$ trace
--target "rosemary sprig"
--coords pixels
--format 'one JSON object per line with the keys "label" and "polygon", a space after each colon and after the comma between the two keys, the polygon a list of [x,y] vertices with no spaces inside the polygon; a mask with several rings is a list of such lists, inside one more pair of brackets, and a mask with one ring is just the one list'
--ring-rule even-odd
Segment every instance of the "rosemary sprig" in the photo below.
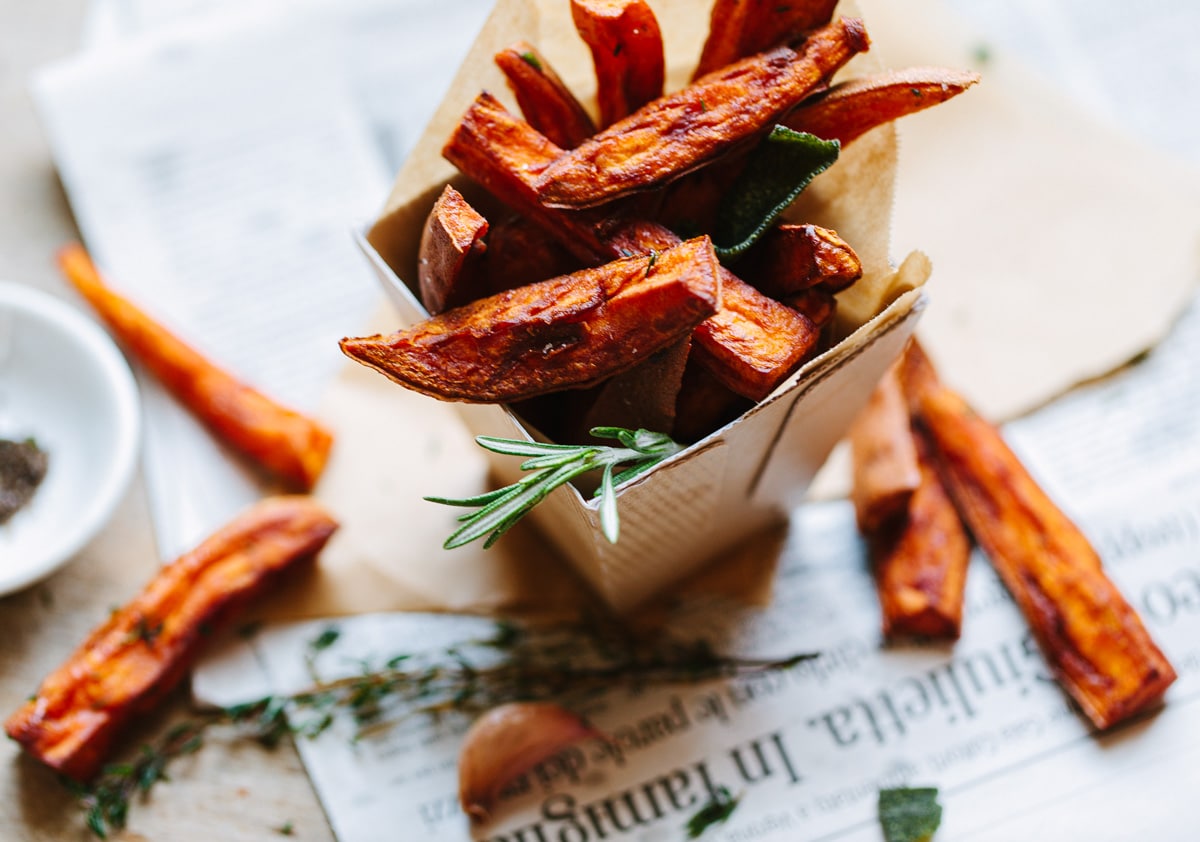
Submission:
{"label": "rosemary sprig", "polygon": [[[616,486],[643,473],[684,448],[665,434],[617,427],[596,427],[589,430],[592,437],[619,440],[621,447],[601,445],[562,445],[480,436],[475,439],[481,447],[500,454],[527,457],[520,469],[534,472],[511,485],[473,497],[457,499],[432,496],[423,498],[434,503],[478,509],[457,518],[462,524],[444,543],[444,549],[452,549],[486,536],[485,548],[491,547],[503,534],[555,489],[590,471],[603,470],[597,494],[602,531],[611,544],[619,538],[619,522],[615,490]],[[618,473],[617,467],[628,466]]]}
{"label": "rosemary sprig", "polygon": [[157,742],[143,746],[131,762],[108,765],[90,785],[62,780],[77,796],[88,828],[101,839],[124,827],[132,804],[166,776],[170,762],[199,750],[212,727],[235,726],[239,737],[253,739],[269,748],[294,735],[313,738],[329,729],[340,715],[353,722],[355,739],[414,715],[474,715],[508,701],[553,699],[567,703],[583,701],[619,685],[635,690],[656,683],[693,682],[790,668],[814,655],[800,654],[778,660],[719,656],[706,641],[680,641],[662,637],[647,641],[610,631],[578,630],[533,633],[511,624],[499,624],[492,635],[432,653],[401,653],[379,661],[363,661],[357,674],[329,680],[319,678],[317,656],[337,640],[337,629],[329,627],[310,643],[304,660],[315,679],[311,687],[295,694],[270,696],[249,703],[198,713],[193,719],[173,725]]}

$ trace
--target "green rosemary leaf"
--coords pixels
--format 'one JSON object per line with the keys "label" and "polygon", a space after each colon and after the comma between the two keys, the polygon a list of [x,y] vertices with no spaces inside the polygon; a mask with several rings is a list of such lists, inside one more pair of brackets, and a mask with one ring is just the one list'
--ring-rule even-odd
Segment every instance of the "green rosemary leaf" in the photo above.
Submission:
{"label": "green rosemary leaf", "polygon": [[938,788],[927,787],[923,788],[906,788],[884,789],[879,791],[878,808],[879,819],[886,842],[917,842],[928,839],[937,829],[940,824],[942,809],[937,802]]}
{"label": "green rosemary leaf", "polygon": [[482,447],[488,450],[505,455],[524,456],[540,456],[563,451],[580,451],[588,448],[575,445],[567,445],[510,439],[487,436],[477,436],[475,440]]}
{"label": "green rosemary leaf", "polygon": [[705,833],[707,829],[727,821],[738,805],[740,798],[732,796],[728,788],[724,786],[718,786],[711,799],[702,806],[699,811],[692,816],[686,824],[687,838],[692,839],[698,838]]}
{"label": "green rosemary leaf", "polygon": [[619,537],[619,520],[617,510],[617,502],[613,478],[614,465],[609,464],[605,466],[600,487],[598,491],[600,500],[599,509],[599,517],[603,533],[610,543],[615,544]]}
{"label": "green rosemary leaf", "polygon": [[506,489],[502,488],[466,498],[449,498],[433,496],[427,496],[423,498],[424,500],[444,505],[460,507],[472,507],[486,505],[506,493]]}

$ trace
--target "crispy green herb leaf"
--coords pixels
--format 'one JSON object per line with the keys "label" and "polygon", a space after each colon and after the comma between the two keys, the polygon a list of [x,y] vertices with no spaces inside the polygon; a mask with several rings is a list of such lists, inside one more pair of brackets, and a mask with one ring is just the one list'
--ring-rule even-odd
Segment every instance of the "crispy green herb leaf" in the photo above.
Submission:
{"label": "crispy green herb leaf", "polygon": [[527,51],[520,54],[520,58],[536,70],[540,72],[544,69],[536,54],[531,51]]}
{"label": "crispy green herb leaf", "polygon": [[740,255],[762,236],[813,179],[837,160],[841,145],[836,141],[825,141],[811,134],[796,131],[777,125],[768,136],[753,152],[745,169],[731,188],[718,213],[713,241],[720,259],[725,263]]}
{"label": "crispy green herb leaf", "polygon": [[879,818],[886,842],[918,842],[928,839],[937,829],[941,821],[942,809],[937,801],[938,789],[930,787],[924,788],[900,788],[880,790],[878,806]]}
{"label": "crispy green herb leaf", "polygon": [[692,816],[686,824],[687,839],[698,839],[709,828],[727,821],[738,805],[740,798],[732,796],[727,787],[718,786],[712,798],[701,807],[699,811]]}
{"label": "crispy green herb leaf", "polygon": [[[457,518],[462,524],[444,543],[444,549],[452,549],[484,537],[486,549],[554,490],[591,471],[602,470],[601,484],[597,492],[602,530],[610,542],[615,543],[620,535],[615,489],[617,485],[649,469],[684,448],[662,433],[613,427],[595,427],[590,432],[593,437],[618,440],[623,447],[596,445],[562,445],[480,436],[476,440],[481,447],[505,455],[528,457],[520,469],[533,473],[508,486],[468,498],[457,499],[429,496],[424,500],[447,505],[478,509]],[[621,465],[629,466],[619,473],[614,470]]]}

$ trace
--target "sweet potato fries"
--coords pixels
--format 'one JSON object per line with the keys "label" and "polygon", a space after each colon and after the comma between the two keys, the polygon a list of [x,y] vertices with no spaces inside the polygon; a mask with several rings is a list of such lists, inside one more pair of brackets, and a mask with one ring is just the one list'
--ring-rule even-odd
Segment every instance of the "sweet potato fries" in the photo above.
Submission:
{"label": "sweet potato fries", "polygon": [[[921,347],[914,341],[903,358],[899,371],[918,437],[918,452],[922,454],[920,484],[893,530],[875,528],[869,533],[874,545],[886,630],[894,629],[894,617],[906,616],[906,633],[956,635],[956,616],[961,616],[961,571],[965,571],[966,541],[940,490],[943,485],[960,517],[995,568],[1027,620],[1057,678],[1098,729],[1106,729],[1142,711],[1160,699],[1177,674],[1151,638],[1136,613],[1105,573],[1100,558],[1086,537],[1038,485],[991,424],[974,413],[961,396],[943,384]],[[893,423],[885,437],[879,426],[855,428],[876,442],[897,433]],[[958,592],[957,602],[945,595]]]}
{"label": "sweet potato fries", "polygon": [[44,680],[36,693],[6,722],[6,733],[38,760],[73,779],[87,781],[99,770],[120,730],[135,717],[153,708],[183,677],[206,636],[230,618],[242,605],[297,562],[314,557],[337,527],[333,519],[312,499],[298,496],[271,498],[251,507],[192,550],[161,570],[139,595],[101,624],[67,660]]}

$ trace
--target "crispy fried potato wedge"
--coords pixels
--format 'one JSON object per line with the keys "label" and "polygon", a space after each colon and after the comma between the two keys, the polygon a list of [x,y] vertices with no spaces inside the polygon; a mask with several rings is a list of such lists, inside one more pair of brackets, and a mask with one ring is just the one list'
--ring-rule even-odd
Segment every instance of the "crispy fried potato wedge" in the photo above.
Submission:
{"label": "crispy fried potato wedge", "polygon": [[768,128],[858,52],[866,50],[870,42],[860,19],[841,19],[814,33],[797,52],[785,46],[741,61],[705,77],[678,92],[657,99],[581,144],[546,167],[538,179],[538,194],[545,205],[578,208],[595,206],[639,190],[652,188],[684,175]]}
{"label": "crispy fried potato wedge", "polygon": [[692,341],[686,338],[666,347],[627,371],[617,375],[597,387],[595,398],[584,414],[581,429],[570,441],[586,441],[586,431],[598,426],[616,426],[632,429],[670,431],[674,428],[678,396]]}
{"label": "crispy fried potato wedge", "polygon": [[96,311],[130,353],[219,438],[297,491],[312,489],[326,463],[333,439],[332,434],[315,420],[283,406],[218,367],[126,299],[107,287],[82,246],[74,243],[58,253],[58,265],[71,283]]}
{"label": "crispy fried potato wedge", "polygon": [[856,253],[835,231],[810,224],[783,224],[775,227],[753,246],[737,264],[738,273],[744,279],[769,295],[780,298],[820,284],[833,293],[850,286],[862,276],[862,264]]}
{"label": "crispy fried potato wedge", "polygon": [[675,425],[672,431],[672,437],[681,442],[695,442],[739,416],[753,405],[751,400],[731,391],[702,364],[691,358],[686,366],[676,404]]}
{"label": "crispy fried potato wedge", "polygon": [[876,127],[949,100],[976,84],[980,77],[974,72],[940,68],[918,67],[892,71],[839,83],[805,101],[782,122],[790,128],[810,133],[827,140],[837,139],[844,146]]}
{"label": "crispy fried potato wedge", "polygon": [[801,291],[782,298],[781,302],[802,314],[810,321],[817,330],[822,331],[832,323],[837,311],[837,298],[833,292],[818,286]]}
{"label": "crispy fried potato wedge", "polygon": [[193,549],[162,569],[133,601],[110,615],[59,668],[49,675],[32,698],[7,720],[5,732],[36,759],[75,780],[86,781],[99,772],[123,726],[150,709],[180,681],[209,633],[296,563],[314,557],[336,529],[336,521],[311,497],[273,497],[255,504]]}
{"label": "crispy fried potato wedge", "polygon": [[903,517],[908,510],[910,500],[922,481],[916,446],[911,429],[910,416],[897,371],[894,366],[883,377],[872,392],[866,405],[853,422],[848,433],[853,470],[852,499],[859,529],[864,533],[873,532],[890,522]]}
{"label": "crispy fried potato wedge", "polygon": [[494,294],[583,269],[579,260],[569,253],[540,227],[523,217],[515,216],[491,226],[488,235],[485,261],[487,294]]}
{"label": "crispy fried potato wedge", "polygon": [[829,23],[838,0],[792,0],[782,3],[777,0],[716,0],[711,11],[709,34],[705,42],[693,80],[717,70],[742,58],[777,46],[789,44],[797,40],[806,32]]}
{"label": "crispy fried potato wedge", "polygon": [[545,58],[532,45],[522,41],[496,54],[494,61],[504,74],[525,119],[532,127],[563,149],[574,148],[596,132],[596,126],[584,107],[567,87]]}
{"label": "crispy fried potato wedge", "polygon": [[[971,551],[971,542],[955,508],[944,488],[931,460],[928,444],[916,436],[915,441],[920,480],[899,521],[882,527],[870,535],[876,582],[881,606],[883,635],[889,638],[916,636],[943,639],[957,639],[961,632],[966,577]],[[905,411],[905,434],[913,437]]]}
{"label": "crispy fried potato wedge", "polygon": [[960,514],[1023,613],[1059,681],[1098,729],[1107,729],[1155,704],[1176,678],[1176,672],[1149,635],[1137,614],[1103,571],[1101,560],[1089,541],[1037,484],[991,424],[974,413],[959,395],[937,382],[928,370],[914,395],[920,423],[936,452],[939,473]]}
{"label": "crispy fried potato wedge", "polygon": [[716,311],[721,291],[715,252],[705,236],[660,252],[632,257],[496,295],[443,314],[391,335],[342,340],[342,350],[350,357],[377,370],[407,388],[442,399],[469,402],[499,402],[523,399],[561,388],[589,386],[628,369],[660,349],[683,338]]}
{"label": "crispy fried potato wedge", "polygon": [[662,95],[665,75],[663,40],[656,17],[645,0],[571,0],[572,17],[577,31],[592,53],[597,81],[597,98],[601,127],[608,126]]}
{"label": "crispy fried potato wedge", "polygon": [[488,221],[472,208],[456,189],[448,184],[429,214],[419,247],[418,273],[421,297],[426,309],[433,314],[461,305],[482,296],[484,292],[482,262],[485,247],[483,238],[488,230]]}

